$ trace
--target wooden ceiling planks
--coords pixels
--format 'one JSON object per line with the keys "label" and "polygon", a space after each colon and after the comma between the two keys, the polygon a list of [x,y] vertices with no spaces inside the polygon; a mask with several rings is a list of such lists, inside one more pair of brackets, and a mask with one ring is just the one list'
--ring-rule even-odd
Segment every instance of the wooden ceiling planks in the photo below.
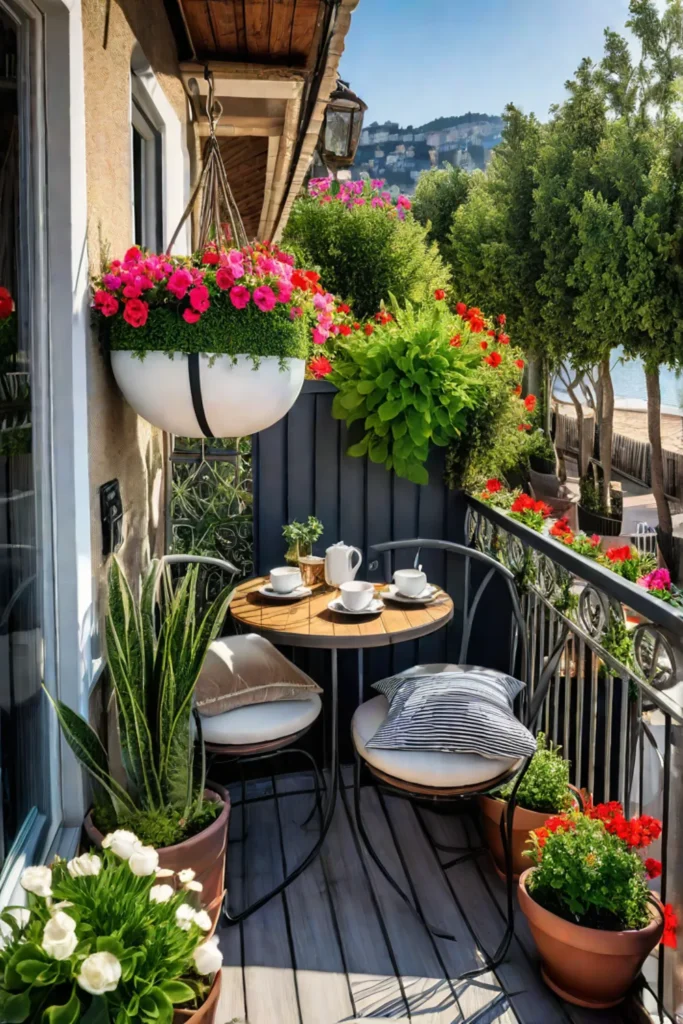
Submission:
{"label": "wooden ceiling planks", "polygon": [[268,149],[268,139],[263,137],[247,136],[233,136],[219,139],[220,150],[231,189],[242,218],[247,236],[251,240],[257,237],[263,206],[266,180]]}
{"label": "wooden ceiling planks", "polygon": [[317,30],[321,17],[321,0],[178,0],[198,59],[243,61],[303,68],[310,63],[317,38]]}

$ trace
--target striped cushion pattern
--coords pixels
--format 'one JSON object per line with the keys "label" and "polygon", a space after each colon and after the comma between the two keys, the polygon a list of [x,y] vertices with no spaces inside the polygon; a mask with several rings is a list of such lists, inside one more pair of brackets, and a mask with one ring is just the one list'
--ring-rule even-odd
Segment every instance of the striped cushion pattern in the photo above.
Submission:
{"label": "striped cushion pattern", "polygon": [[374,684],[373,688],[387,696],[390,703],[387,717],[366,746],[375,749],[428,751],[475,754],[487,757],[506,757],[515,758],[531,756],[537,747],[534,737],[514,716],[513,701],[526,685],[509,675],[473,666],[461,666],[457,671],[434,674],[393,676]]}

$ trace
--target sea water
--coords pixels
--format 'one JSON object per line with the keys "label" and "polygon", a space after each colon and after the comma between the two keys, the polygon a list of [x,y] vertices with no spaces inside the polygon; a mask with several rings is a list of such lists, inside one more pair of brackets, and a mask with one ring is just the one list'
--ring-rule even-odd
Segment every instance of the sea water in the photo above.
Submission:
{"label": "sea water", "polygon": [[[616,399],[629,400],[635,403],[648,403],[644,370],[641,359],[625,359],[621,347],[613,351],[612,364],[612,377]],[[664,412],[683,411],[683,376],[677,376],[675,372],[665,367],[660,367],[661,402]],[[559,380],[554,389],[555,395],[562,400],[570,401]]]}

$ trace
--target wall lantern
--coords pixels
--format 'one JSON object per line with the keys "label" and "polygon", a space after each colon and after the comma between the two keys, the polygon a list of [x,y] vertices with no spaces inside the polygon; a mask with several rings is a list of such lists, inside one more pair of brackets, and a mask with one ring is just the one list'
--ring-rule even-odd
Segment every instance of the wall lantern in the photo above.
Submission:
{"label": "wall lantern", "polygon": [[336,89],[332,93],[325,113],[319,146],[322,159],[325,165],[336,174],[339,169],[352,166],[359,142],[364,116],[367,106],[349,87],[347,83],[338,80]]}

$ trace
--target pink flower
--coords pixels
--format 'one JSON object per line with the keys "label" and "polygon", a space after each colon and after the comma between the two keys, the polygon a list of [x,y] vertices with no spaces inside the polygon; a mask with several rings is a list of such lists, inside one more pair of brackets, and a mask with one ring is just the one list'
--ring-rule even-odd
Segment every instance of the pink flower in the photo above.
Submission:
{"label": "pink flower", "polygon": [[206,311],[210,306],[210,301],[208,288],[203,285],[198,285],[191,289],[189,296],[190,307],[201,314]]}
{"label": "pink flower", "polygon": [[132,298],[127,301],[124,307],[123,318],[131,327],[138,328],[144,326],[147,321],[149,308],[147,303],[137,298]]}
{"label": "pink flower", "polygon": [[406,210],[411,210],[411,202],[407,197],[403,195],[399,195],[396,206],[397,205],[398,208],[402,208]]}
{"label": "pink flower", "polygon": [[295,306],[290,309],[290,319],[294,320],[295,319],[300,318],[303,314],[303,309],[299,306]]}
{"label": "pink flower", "polygon": [[201,313],[188,307],[184,310],[183,314],[183,318],[187,323],[192,324],[196,323],[201,317]]}
{"label": "pink flower", "polygon": [[354,205],[358,205],[358,206],[367,204],[365,198],[361,197],[356,197],[354,200]]}
{"label": "pink flower", "polygon": [[135,299],[139,298],[142,292],[142,288],[140,284],[136,283],[135,281],[131,281],[124,287],[123,292],[124,296],[129,299]]}
{"label": "pink flower", "polygon": [[139,248],[134,246],[127,250],[124,256],[124,262],[137,262],[142,258],[142,254]]}
{"label": "pink flower", "polygon": [[244,309],[251,300],[251,294],[248,288],[241,286],[233,286],[230,291],[230,299],[234,307],[238,309]]}
{"label": "pink flower", "polygon": [[119,308],[119,300],[104,290],[100,290],[95,293],[94,300],[95,306],[103,316],[108,317],[115,315]]}
{"label": "pink flower", "polygon": [[319,345],[324,344],[329,334],[321,332],[318,328],[312,328],[312,336],[314,344]]}
{"label": "pink flower", "polygon": [[216,285],[222,290],[229,290],[234,284],[235,280],[232,271],[224,267],[220,267],[216,273]]}
{"label": "pink flower", "polygon": [[182,268],[175,271],[170,277],[166,288],[179,300],[185,297],[188,289],[192,283],[192,274],[187,270]]}
{"label": "pink flower", "polygon": [[330,303],[330,297],[327,295],[318,293],[314,295],[313,300],[314,308],[322,312],[328,312],[333,304],[334,300],[332,296],[332,303]]}
{"label": "pink flower", "polygon": [[279,303],[287,303],[290,301],[292,292],[292,285],[287,281],[281,281],[279,285],[278,292],[276,298]]}
{"label": "pink flower", "polygon": [[254,290],[253,297],[255,303],[260,310],[264,312],[268,312],[272,310],[276,303],[276,299],[275,294],[271,288],[267,285],[263,285],[258,287]]}
{"label": "pink flower", "polygon": [[121,286],[121,277],[114,274],[108,273],[103,276],[103,282],[106,288],[112,291],[118,290]]}
{"label": "pink flower", "polygon": [[658,568],[642,577],[637,581],[639,585],[650,591],[655,590],[663,590],[670,591],[672,584],[669,570],[666,568]]}
{"label": "pink flower", "polygon": [[371,201],[371,206],[375,208],[380,207],[384,207],[384,201],[378,196],[374,196]]}

